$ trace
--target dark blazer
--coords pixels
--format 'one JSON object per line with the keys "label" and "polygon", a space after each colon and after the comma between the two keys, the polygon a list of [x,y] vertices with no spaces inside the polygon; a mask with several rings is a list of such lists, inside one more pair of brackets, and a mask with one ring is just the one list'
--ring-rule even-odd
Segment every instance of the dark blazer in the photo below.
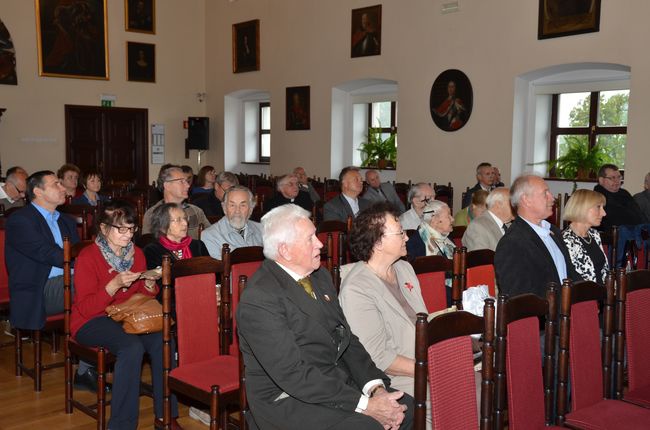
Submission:
{"label": "dark blazer", "polygon": [[204,193],[194,194],[192,197],[192,204],[202,209],[206,216],[216,216],[223,217],[224,214],[222,206],[222,202],[217,198],[213,191],[212,192]]}
{"label": "dark blazer", "polygon": [[472,198],[472,196],[474,192],[482,189],[481,185],[477,182],[474,187],[473,187],[466,191],[463,199],[462,202],[461,208],[464,208],[470,205]]}
{"label": "dark blazer", "polygon": [[252,415],[260,429],[305,430],[316,430],[329,428],[354,414],[364,385],[371,380],[380,379],[388,386],[389,378],[376,367],[357,337],[353,335],[340,307],[329,273],[321,268],[310,275],[317,300],[310,298],[298,283],[273,261],[265,260],[260,268],[250,279],[237,309],[237,323],[240,346],[245,365],[246,389]]}
{"label": "dark blazer", "polygon": [[[324,213],[323,217],[324,221],[335,220],[346,222],[349,216],[355,217],[354,216],[352,209],[347,201],[342,194],[338,194],[338,195],[326,202],[323,209]],[[373,203],[359,196],[358,198],[359,206],[359,213],[372,205]]]}
{"label": "dark blazer", "polygon": [[[556,282],[559,286],[561,282],[552,258],[543,242],[526,221],[517,216],[497,245],[494,262],[497,283],[500,293],[507,294],[511,297],[526,293],[533,293],[542,298],[546,298],[546,292],[549,282]],[[581,280],[574,269],[560,230],[551,224],[552,239],[558,246],[564,256],[567,270],[567,275],[572,281]]]}
{"label": "dark blazer", "polygon": [[271,210],[276,207],[286,204],[291,203],[295,204],[301,207],[311,213],[313,206],[313,202],[311,198],[307,192],[303,191],[299,191],[296,197],[293,202],[285,197],[279,192],[272,199],[265,203],[263,208],[265,213]]}
{"label": "dark blazer", "polygon": [[[57,245],[46,221],[33,205],[28,204],[24,208],[20,209],[7,218],[6,225],[5,261],[9,277],[10,303],[10,319],[12,326],[23,329],[40,329],[44,326],[46,318],[43,296],[44,287],[52,266],[63,267],[63,249]],[[58,222],[62,237],[69,237],[72,244],[78,243],[79,239],[75,221],[68,215],[61,213]]]}
{"label": "dark blazer", "polygon": [[410,261],[420,256],[426,256],[426,247],[419,233],[419,228],[415,230],[415,233],[410,236],[406,244],[407,252],[407,259]]}
{"label": "dark blazer", "polygon": [[367,200],[373,203],[387,201],[393,205],[399,212],[401,214],[405,211],[405,207],[403,202],[402,202],[397,194],[393,185],[390,182],[380,183],[380,188],[381,192],[378,190],[368,186],[365,192],[362,197]]}

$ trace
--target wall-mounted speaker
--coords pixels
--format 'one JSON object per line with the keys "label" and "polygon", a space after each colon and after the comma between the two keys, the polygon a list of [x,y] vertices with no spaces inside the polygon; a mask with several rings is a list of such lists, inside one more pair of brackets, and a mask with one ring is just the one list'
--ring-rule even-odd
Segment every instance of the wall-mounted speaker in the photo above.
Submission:
{"label": "wall-mounted speaker", "polygon": [[188,137],[186,141],[186,150],[205,150],[209,149],[209,117],[188,117]]}

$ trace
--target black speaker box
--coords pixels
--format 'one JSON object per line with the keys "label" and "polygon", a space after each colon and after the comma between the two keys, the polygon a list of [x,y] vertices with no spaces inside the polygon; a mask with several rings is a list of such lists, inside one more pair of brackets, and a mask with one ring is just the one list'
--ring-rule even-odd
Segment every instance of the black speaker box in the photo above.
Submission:
{"label": "black speaker box", "polygon": [[188,117],[188,137],[186,141],[186,149],[190,150],[205,150],[209,149],[209,117]]}

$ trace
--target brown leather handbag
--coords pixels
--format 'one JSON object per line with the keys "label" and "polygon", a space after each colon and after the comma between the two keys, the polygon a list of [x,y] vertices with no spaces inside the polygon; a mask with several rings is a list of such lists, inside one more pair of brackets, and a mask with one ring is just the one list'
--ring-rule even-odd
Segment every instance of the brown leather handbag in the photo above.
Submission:
{"label": "brown leather handbag", "polygon": [[118,322],[122,322],[124,331],[129,334],[147,334],[162,331],[163,325],[163,317],[162,306],[154,297],[139,293],[136,293],[124,302],[117,304],[110,304],[105,310],[109,317]]}

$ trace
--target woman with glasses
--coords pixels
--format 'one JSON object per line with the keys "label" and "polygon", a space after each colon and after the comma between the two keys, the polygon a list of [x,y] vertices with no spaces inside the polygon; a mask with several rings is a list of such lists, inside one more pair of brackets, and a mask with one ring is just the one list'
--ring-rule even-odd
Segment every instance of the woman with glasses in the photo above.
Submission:
{"label": "woman with glasses", "polygon": [[343,280],[339,300],[346,318],[353,332],[364,346],[377,366],[391,378],[390,387],[413,395],[414,386],[415,322],[417,313],[427,311],[422,297],[418,280],[410,264],[400,258],[406,255],[407,238],[398,220],[399,213],[387,201],[376,204],[360,213],[354,221],[350,234],[349,243],[351,252],[360,261],[355,263]]}
{"label": "woman with glasses", "polygon": [[203,166],[199,171],[197,175],[197,181],[196,185],[191,190],[191,194],[193,195],[213,192],[216,179],[216,172],[213,166]]}
{"label": "woman with glasses", "polygon": [[[156,280],[161,275],[145,277],[146,264],[143,252],[133,244],[132,237],[137,230],[135,212],[128,202],[114,201],[104,207],[97,219],[98,234],[94,244],[82,250],[75,262],[74,279],[75,288],[71,316],[71,332],[78,342],[89,347],[104,346],[117,357],[114,369],[110,419],[107,427],[114,429],[137,429],[138,423],[141,371],[143,354],[148,352],[151,362],[154,400],[155,428],[162,428],[163,404],[162,376],[163,372],[162,332],[139,335],[125,333],[121,325],[107,316],[105,310],[107,306],[124,302],[136,293],[155,296],[158,291]],[[172,396],[172,417],[178,417],[177,400]],[[181,429],[174,418],[172,429]]]}
{"label": "woman with glasses", "polygon": [[[144,249],[144,253],[146,258],[147,269],[152,269],[162,266],[163,255],[169,255],[173,261],[201,256],[209,256],[208,250],[202,241],[193,239],[188,235],[188,219],[180,204],[172,203],[165,203],[153,209],[151,229],[153,235],[156,240],[146,245]],[[162,302],[162,290],[158,294],[158,300]]]}

